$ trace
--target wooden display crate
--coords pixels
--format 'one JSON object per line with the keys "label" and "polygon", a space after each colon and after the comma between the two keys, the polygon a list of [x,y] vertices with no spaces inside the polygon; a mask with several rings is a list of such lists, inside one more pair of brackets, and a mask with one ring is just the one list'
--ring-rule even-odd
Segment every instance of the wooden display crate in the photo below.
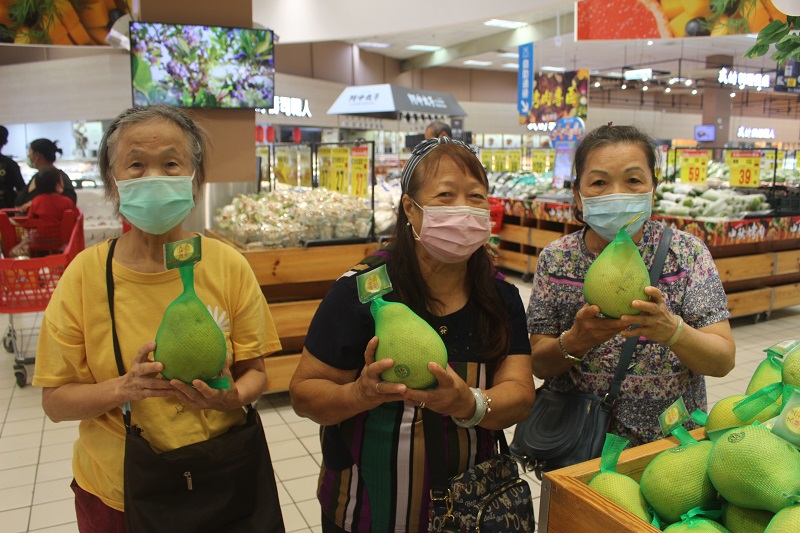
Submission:
{"label": "wooden display crate", "polygon": [[335,280],[365,257],[377,251],[378,243],[345,244],[304,248],[283,248],[249,251],[243,249],[213,230],[207,228],[206,235],[227,243],[241,253],[247,260],[254,272],[267,300],[283,350],[264,359],[268,381],[264,392],[274,392],[286,390],[299,360],[307,330],[320,301]]}
{"label": "wooden display crate", "polygon": [[[587,483],[600,469],[600,458],[543,474],[541,490],[538,529],[539,533],[643,533],[660,531],[588,487]],[[622,451],[617,467],[617,472],[627,475],[639,482],[643,471],[654,457],[665,450],[680,445],[679,441],[672,436],[658,441]],[[706,439],[704,427],[690,432],[697,441]]]}

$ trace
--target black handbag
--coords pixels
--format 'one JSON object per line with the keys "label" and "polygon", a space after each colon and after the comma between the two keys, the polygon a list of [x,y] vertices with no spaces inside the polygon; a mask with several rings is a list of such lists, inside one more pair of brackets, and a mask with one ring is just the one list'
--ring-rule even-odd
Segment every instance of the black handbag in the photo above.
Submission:
{"label": "black handbag", "polygon": [[[123,405],[123,419],[126,429],[124,468],[124,497],[126,530],[131,533],[152,533],[186,531],[197,533],[285,533],[275,477],[260,415],[250,404],[246,406],[246,422],[216,437],[162,453],[156,453],[141,434],[142,430],[131,423],[129,404]],[[111,244],[107,261],[106,273],[115,357],[120,376],[125,374],[114,322],[112,259],[116,239]]]}
{"label": "black handbag", "polygon": [[495,431],[495,439],[500,445],[500,453],[489,459],[448,480],[446,476],[441,416],[423,408],[423,419],[426,455],[430,479],[429,532],[446,532],[511,533],[515,532],[532,533],[535,529],[535,518],[530,487],[527,481],[520,478],[516,460],[509,455],[508,446],[502,431]]}
{"label": "black handbag", "polygon": [[[516,426],[509,452],[522,463],[526,470],[534,472],[541,481],[543,472],[561,468],[600,457],[610,423],[612,410],[637,344],[639,337],[629,337],[625,343],[608,393],[603,397],[586,393],[552,391],[542,387],[537,390],[535,403],[528,417]],[[666,227],[663,234],[650,269],[650,284],[656,287],[664,265],[672,235],[672,228]]]}

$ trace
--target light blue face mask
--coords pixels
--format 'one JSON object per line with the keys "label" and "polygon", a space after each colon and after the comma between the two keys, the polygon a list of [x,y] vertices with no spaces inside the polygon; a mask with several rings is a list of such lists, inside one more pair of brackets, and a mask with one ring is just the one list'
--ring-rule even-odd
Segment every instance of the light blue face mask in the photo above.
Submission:
{"label": "light blue face mask", "polygon": [[178,225],[188,216],[194,206],[193,193],[193,175],[191,176],[150,176],[120,181],[116,181],[120,202],[119,211],[130,224],[147,233],[155,235],[161,235]]}
{"label": "light blue face mask", "polygon": [[651,215],[653,199],[653,191],[637,194],[620,193],[593,197],[586,197],[580,196],[582,203],[582,217],[585,223],[605,240],[609,242],[613,241],[620,229],[638,213],[645,213],[638,220],[626,228],[627,233],[632,236],[641,229],[644,223]]}

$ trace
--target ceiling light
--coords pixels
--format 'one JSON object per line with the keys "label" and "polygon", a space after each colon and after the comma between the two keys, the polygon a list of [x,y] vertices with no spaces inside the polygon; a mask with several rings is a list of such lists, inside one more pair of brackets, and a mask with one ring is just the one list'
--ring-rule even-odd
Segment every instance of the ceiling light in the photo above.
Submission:
{"label": "ceiling light", "polygon": [[391,46],[392,45],[388,43],[372,42],[360,42],[356,45],[360,47],[371,48],[387,48]]}
{"label": "ceiling light", "polygon": [[736,94],[735,92],[731,92],[730,95],[731,98],[733,98],[737,95]]}
{"label": "ceiling light", "polygon": [[693,95],[696,95],[698,91],[696,90],[698,89],[693,89],[692,92]]}
{"label": "ceiling light", "polygon": [[430,52],[439,50],[442,48],[438,46],[426,45],[411,45],[406,48],[407,50],[420,51],[426,51]]}
{"label": "ceiling light", "polygon": [[463,62],[464,65],[475,66],[487,66],[492,64],[492,61],[467,60]]}
{"label": "ceiling light", "polygon": [[651,77],[653,73],[651,68],[646,68],[644,69],[636,69],[628,70],[624,72],[624,76],[625,80],[643,80],[645,81]]}
{"label": "ceiling light", "polygon": [[491,19],[483,23],[484,25],[489,26],[505,28],[512,29],[516,29],[527,26],[528,24],[524,22],[512,21],[497,19]]}
{"label": "ceiling light", "polygon": [[671,88],[669,87],[668,86],[665,90],[665,93],[669,93],[671,92]]}
{"label": "ceiling light", "polygon": [[642,91],[647,91],[649,87],[646,85],[645,84],[642,88]]}
{"label": "ceiling light", "polygon": [[502,53],[498,54],[500,58],[501,57],[508,58],[513,58],[515,59],[519,57],[519,54],[515,52],[508,52],[506,53]]}
{"label": "ceiling light", "polygon": [[517,63],[505,63],[501,65],[505,68],[510,68],[517,69],[519,68],[519,64]]}
{"label": "ceiling light", "polygon": [[651,40],[648,40],[647,43],[648,46],[651,46],[655,43]]}
{"label": "ceiling light", "polygon": [[686,79],[688,80],[684,80],[686,81],[684,82],[686,86],[691,86],[692,84],[692,80],[690,79]]}
{"label": "ceiling light", "polygon": [[624,90],[627,88],[627,85],[623,83],[621,86],[621,89]]}
{"label": "ceiling light", "polygon": [[541,71],[554,72],[562,73],[565,72],[565,68],[561,67],[546,66],[542,66],[539,70]]}
{"label": "ceiling light", "polygon": [[759,85],[756,89],[757,91],[761,91],[762,89],[761,85],[760,87]]}
{"label": "ceiling light", "polygon": [[598,88],[600,87],[600,83],[601,82],[597,81],[594,83],[594,87]]}

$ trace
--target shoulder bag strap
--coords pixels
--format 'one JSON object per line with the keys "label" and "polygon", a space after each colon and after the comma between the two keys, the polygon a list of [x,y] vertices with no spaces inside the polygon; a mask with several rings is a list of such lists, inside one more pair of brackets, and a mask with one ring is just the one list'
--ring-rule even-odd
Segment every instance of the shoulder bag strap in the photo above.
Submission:
{"label": "shoulder bag strap", "polygon": [[[609,405],[614,403],[619,394],[622,382],[626,374],[638,341],[638,335],[627,339],[624,345],[609,391],[603,401],[604,405]],[[656,287],[660,278],[669,248],[673,231],[671,227],[666,227],[658,246],[653,262],[649,271],[650,277],[650,285]]]}
{"label": "shoulder bag strap", "polygon": [[[106,278],[108,301],[111,322],[112,340],[116,363],[119,375],[123,376],[126,372],[122,359],[120,347],[115,325],[114,298],[114,285],[112,267],[114,250],[118,239],[113,239],[110,244],[106,264]],[[123,418],[126,429],[129,433],[132,429],[131,424],[130,405],[126,402],[122,408]]]}

